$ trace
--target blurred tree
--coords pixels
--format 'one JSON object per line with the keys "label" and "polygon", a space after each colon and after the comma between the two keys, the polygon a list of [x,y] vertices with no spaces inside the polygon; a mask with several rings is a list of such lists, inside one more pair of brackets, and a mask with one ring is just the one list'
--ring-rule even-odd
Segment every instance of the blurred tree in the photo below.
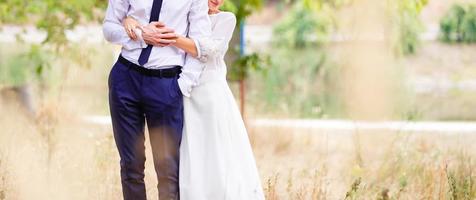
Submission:
{"label": "blurred tree", "polygon": [[440,20],[441,39],[442,41],[452,43],[452,42],[461,43],[476,43],[476,4],[454,4],[449,10],[444,17]]}
{"label": "blurred tree", "polygon": [[423,23],[420,18],[420,14],[422,10],[427,4],[429,0],[387,0],[387,7],[390,33],[390,39],[395,52],[399,55],[401,54],[406,55],[413,54],[415,53],[420,42],[419,36],[424,29]]}
{"label": "blurred tree", "polygon": [[303,0],[294,3],[290,11],[283,20],[275,27],[273,40],[275,45],[286,48],[303,48],[311,46],[318,46],[328,41],[331,30],[334,24],[334,16],[331,8],[333,4],[331,5],[322,0],[318,1]]}
{"label": "blurred tree", "polygon": [[[0,74],[4,76],[0,78],[0,83],[7,86],[20,93],[21,98],[29,111],[32,107],[27,88],[28,81],[31,74],[36,74],[40,81],[45,79],[44,73],[48,71],[49,66],[54,62],[55,58],[65,55],[65,50],[73,49],[73,44],[68,43],[66,38],[65,31],[72,29],[80,23],[86,23],[92,21],[100,21],[103,17],[103,9],[107,4],[107,0],[70,0],[66,1],[50,0],[32,0],[28,1],[18,0],[4,0],[0,2],[0,27],[6,24],[25,25],[33,25],[46,32],[46,36],[40,45],[31,45],[26,52],[21,53],[7,57],[10,61],[0,63],[0,70],[4,72]],[[87,62],[87,59],[77,56],[73,56],[68,60],[74,60],[80,63]],[[22,37],[17,37],[17,42],[21,44],[25,44]]]}
{"label": "blurred tree", "polygon": [[[29,47],[27,52],[19,55],[9,57],[10,62],[1,63],[0,70],[7,72],[5,73],[0,73],[6,75],[6,80],[12,80],[1,84],[8,84],[12,89],[18,93],[24,105],[36,119],[39,131],[46,141],[48,149],[48,163],[50,163],[52,154],[55,148],[55,142],[52,136],[55,132],[55,126],[57,122],[57,112],[48,112],[48,108],[39,111],[33,110],[28,87],[28,78],[30,74],[35,74],[40,82],[40,100],[42,100],[43,94],[48,88],[45,82],[46,77],[45,73],[49,71],[54,61],[61,60],[74,61],[78,63],[88,62],[88,57],[85,57],[76,51],[78,45],[68,42],[66,35],[66,30],[72,30],[77,24],[102,20],[105,6],[107,5],[107,0],[0,0],[0,26],[5,24],[28,25],[34,25],[40,30],[46,31],[46,36],[40,45],[34,44]],[[17,47],[25,44],[22,37],[17,36]],[[68,67],[63,67],[64,71],[63,77],[67,74]],[[70,65],[62,63],[61,67]]]}
{"label": "blurred tree", "polygon": [[250,55],[244,55],[244,37],[243,33],[244,23],[247,17],[253,13],[253,11],[259,10],[263,5],[263,0],[227,0],[223,6],[223,10],[229,11],[235,13],[237,20],[237,24],[238,28],[235,31],[234,36],[231,42],[230,46],[232,50],[228,56],[228,60],[231,60],[231,69],[229,75],[230,79],[239,83],[240,99],[239,97],[241,114],[245,116],[246,88],[246,81],[248,78],[251,71],[256,70],[261,70],[266,64],[268,59],[267,56],[258,53],[254,53]]}
{"label": "blurred tree", "polygon": [[[300,47],[314,43],[321,44],[327,40],[332,29],[336,27],[337,18],[336,14],[340,8],[360,3],[358,1],[346,0],[294,0],[291,11],[280,25],[275,30],[276,39],[282,43],[294,43],[293,46]],[[428,0],[387,0],[386,4],[389,34],[391,40],[396,53],[406,55],[415,53],[419,42],[419,36],[424,28],[419,16],[422,10],[427,4]]]}
{"label": "blurred tree", "polygon": [[265,70],[265,66],[268,66],[270,63],[270,57],[256,53],[251,53],[253,54],[245,55],[241,56],[233,62],[232,67],[229,74],[229,78],[239,82],[240,102],[240,110],[243,116],[245,115],[246,89],[246,85],[245,81],[249,78],[251,72],[256,71]]}
{"label": "blurred tree", "polygon": [[61,50],[68,46],[68,44],[65,31],[73,29],[76,25],[93,21],[98,22],[103,19],[103,11],[107,4],[107,0],[70,0],[66,1],[50,0],[32,0],[28,1],[18,0],[3,0],[0,4],[0,25],[7,24],[30,25],[34,25],[39,29],[44,31],[47,33],[46,38],[42,42],[43,46],[54,46],[56,50]]}
{"label": "blurred tree", "polygon": [[247,17],[251,15],[254,11],[261,9],[263,5],[263,0],[226,0],[224,6],[223,5],[223,10],[229,11],[235,13],[235,14],[237,18],[237,24],[240,25],[245,21]]}
{"label": "blurred tree", "polygon": [[331,40],[332,33],[337,29],[337,10],[344,6],[349,5],[350,1],[346,0],[338,1],[316,0],[297,0],[288,3],[285,16],[274,28],[272,44],[273,48],[273,56],[271,60],[272,67],[267,72],[266,76],[260,77],[266,84],[263,89],[260,99],[265,99],[266,103],[263,107],[287,116],[300,117],[325,117],[330,114],[334,114],[339,106],[339,102],[335,94],[338,81],[336,76],[339,72],[339,68],[329,60],[327,45]]}
{"label": "blurred tree", "polygon": [[[0,62],[0,81],[0,85],[4,84],[8,84],[10,89],[14,91],[19,95],[20,101],[24,106],[30,114],[34,114],[35,111],[31,97],[30,90],[27,86],[29,82],[32,78],[31,75],[36,73],[43,74],[37,70],[44,70],[45,68],[49,68],[49,56],[48,52],[44,52],[39,45],[31,45],[30,49],[26,52],[22,51],[22,53],[15,52],[0,56],[9,57],[9,59],[5,59]],[[30,67],[35,66],[36,68]]]}
{"label": "blurred tree", "polygon": [[[285,2],[283,6],[279,8],[285,14],[275,27],[273,37],[273,46],[272,67],[268,69],[266,75],[258,78],[260,82],[265,82],[264,88],[258,88],[262,94],[253,94],[256,99],[265,100],[266,104],[261,105],[259,109],[264,108],[266,113],[281,114],[298,117],[345,117],[342,102],[343,98],[338,91],[342,89],[340,83],[342,61],[346,59],[335,58],[335,54],[330,52],[337,46],[344,45],[342,41],[332,42],[333,36],[347,40],[353,40],[353,29],[348,27],[338,27],[345,25],[352,25],[352,20],[346,21],[345,17],[352,16],[348,14],[354,11],[354,7],[363,2],[352,0],[294,0]],[[412,54],[417,50],[419,39],[423,26],[419,15],[427,3],[427,0],[387,0],[385,1],[377,1],[384,12],[385,34],[391,42],[391,47],[396,56]]]}

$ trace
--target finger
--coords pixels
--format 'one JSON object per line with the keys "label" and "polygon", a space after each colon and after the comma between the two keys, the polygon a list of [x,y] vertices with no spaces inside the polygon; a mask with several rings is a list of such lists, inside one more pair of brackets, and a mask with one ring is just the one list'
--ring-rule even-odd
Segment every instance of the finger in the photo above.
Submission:
{"label": "finger", "polygon": [[151,22],[150,24],[157,27],[164,27],[165,25],[165,23],[158,21],[160,22]]}
{"label": "finger", "polygon": [[154,37],[156,37],[160,39],[172,39],[177,37],[177,34],[173,33],[162,33],[158,32],[154,34]]}
{"label": "finger", "polygon": [[130,38],[134,40],[136,40],[136,38],[137,38],[135,33],[132,28],[128,28],[127,30],[129,30],[127,32]]}
{"label": "finger", "polygon": [[159,42],[158,46],[163,47],[167,47],[172,45],[173,43],[170,44],[160,43]]}
{"label": "finger", "polygon": [[125,28],[127,34],[131,39],[132,37],[131,30],[129,28]]}
{"label": "finger", "polygon": [[137,40],[137,36],[135,32],[136,31],[131,30],[131,39],[136,40]]}
{"label": "finger", "polygon": [[161,39],[160,38],[159,43],[164,44],[172,44],[176,42],[176,40],[165,39]]}
{"label": "finger", "polygon": [[164,34],[159,34],[158,37],[162,39],[173,39],[177,38],[177,34],[173,33],[168,33]]}
{"label": "finger", "polygon": [[164,47],[167,46],[168,46],[173,43],[170,42],[172,41],[159,39],[158,40],[154,40],[154,46]]}
{"label": "finger", "polygon": [[158,28],[157,31],[158,32],[163,34],[168,33],[174,33],[175,31],[173,29],[169,28]]}

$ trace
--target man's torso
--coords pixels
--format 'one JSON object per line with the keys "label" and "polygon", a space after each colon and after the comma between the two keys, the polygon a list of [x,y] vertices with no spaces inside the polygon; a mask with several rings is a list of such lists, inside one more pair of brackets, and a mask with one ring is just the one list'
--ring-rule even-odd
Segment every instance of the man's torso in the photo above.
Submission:
{"label": "man's torso", "polygon": [[[192,0],[164,0],[162,4],[162,8],[160,13],[159,20],[165,23],[169,27],[173,29],[178,35],[187,35],[188,27],[188,15],[192,4]],[[174,47],[153,47],[148,63],[144,64],[146,68],[166,68],[172,66],[183,66],[185,61],[185,53],[184,51]],[[135,18],[143,25],[147,25],[149,23],[153,0],[125,0],[130,2],[130,6],[127,15]],[[133,63],[138,64],[138,59],[141,53],[142,49],[128,50],[122,48],[122,56]]]}

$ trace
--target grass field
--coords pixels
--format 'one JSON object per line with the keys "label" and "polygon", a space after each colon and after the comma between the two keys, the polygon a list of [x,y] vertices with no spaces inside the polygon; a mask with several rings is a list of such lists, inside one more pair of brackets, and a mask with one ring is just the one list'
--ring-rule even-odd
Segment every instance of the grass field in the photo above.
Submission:
{"label": "grass field", "polygon": [[[383,199],[476,199],[476,175],[474,174],[476,153],[476,136],[468,134],[426,134],[382,131],[374,132],[323,132],[317,130],[250,127],[250,135],[262,179],[263,187],[269,200],[280,199]],[[121,198],[118,158],[110,127],[88,124],[70,112],[76,109],[64,107],[69,104],[52,104],[44,108],[36,122],[19,114],[16,107],[2,102],[0,111],[2,116],[0,123],[2,130],[0,134],[0,199],[11,200],[36,199],[43,200],[84,199],[113,200]],[[155,175],[151,162],[146,163],[146,179],[148,194],[151,199],[156,196]],[[149,150],[147,158],[152,158]]]}
{"label": "grass field", "polygon": [[475,151],[471,144],[474,143],[475,136],[407,133],[387,133],[383,132],[367,133],[356,132],[347,134],[331,133],[319,133],[311,131],[283,130],[260,130],[261,133],[266,132],[267,137],[257,136],[255,148],[262,175],[264,176],[269,199],[413,199],[476,199],[475,177],[473,172]]}
{"label": "grass field", "polygon": [[[394,199],[438,199],[467,200],[476,198],[476,175],[474,174],[476,153],[476,135],[466,134],[430,134],[380,131],[372,132],[364,132],[357,130],[350,132],[328,132],[306,129],[292,129],[249,127],[250,134],[267,199],[273,200],[300,199],[320,200],[355,199],[375,199],[379,200]],[[57,78],[51,90],[37,103],[38,115],[33,118],[25,116],[14,94],[6,89],[0,92],[0,172],[0,200],[67,200],[116,200],[121,198],[118,157],[110,126],[91,125],[82,120],[85,115],[108,115],[107,102],[107,77],[110,63],[115,59],[109,51],[97,52],[91,59],[96,61],[91,68],[65,65],[59,70]],[[146,180],[149,197],[157,197],[155,173],[151,162],[146,162]],[[415,71],[425,70],[415,63],[422,63],[436,56],[424,56],[423,61],[418,61],[418,57],[411,58]],[[451,111],[458,113],[462,109],[470,114],[471,108],[446,106]],[[250,101],[249,117],[261,116],[252,108],[254,101]],[[461,96],[455,96],[442,101],[447,105],[456,100],[462,100]],[[439,112],[437,104],[433,104],[427,109]],[[470,103],[472,93],[464,93]],[[458,55],[459,50],[453,50],[453,54]],[[473,48],[468,47],[467,52],[472,52]],[[445,64],[439,69],[446,69]],[[152,158],[149,151],[148,158]]]}

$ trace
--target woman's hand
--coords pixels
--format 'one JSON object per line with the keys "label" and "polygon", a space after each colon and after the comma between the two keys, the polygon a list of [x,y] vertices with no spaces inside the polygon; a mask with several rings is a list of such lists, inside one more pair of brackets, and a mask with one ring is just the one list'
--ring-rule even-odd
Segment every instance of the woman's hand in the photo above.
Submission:
{"label": "woman's hand", "polygon": [[138,38],[134,30],[134,29],[142,27],[141,26],[141,25],[138,21],[133,18],[129,16],[127,18],[123,20],[123,25],[129,37],[133,40],[137,40]]}
{"label": "woman's hand", "polygon": [[173,29],[166,27],[164,23],[160,22],[153,22],[148,25],[139,28],[142,30],[142,37],[147,44],[155,46],[164,47],[168,46],[176,42],[177,38],[177,34],[175,34]]}

